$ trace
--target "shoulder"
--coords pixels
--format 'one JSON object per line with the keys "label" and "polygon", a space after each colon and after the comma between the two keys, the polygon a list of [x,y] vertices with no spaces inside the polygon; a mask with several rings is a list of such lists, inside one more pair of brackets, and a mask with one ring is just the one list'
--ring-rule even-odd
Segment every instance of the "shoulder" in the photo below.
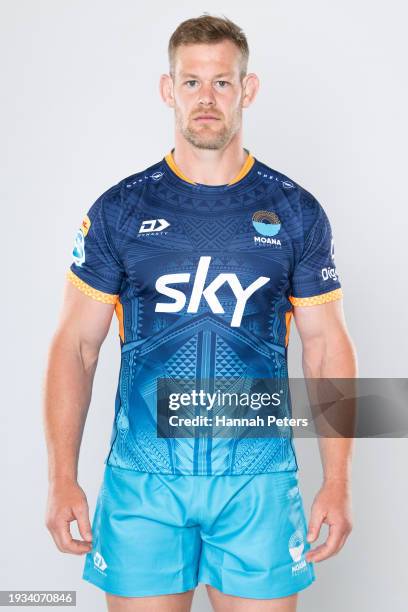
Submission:
{"label": "shoulder", "polygon": [[101,193],[90,209],[90,215],[100,213],[104,220],[109,224],[115,221],[137,202],[140,195],[145,191],[148,184],[157,182],[161,177],[163,173],[162,160],[153,164],[146,168],[136,172],[121,179]]}
{"label": "shoulder", "polygon": [[163,175],[164,171],[164,163],[162,159],[144,169],[136,172],[122,179],[117,185],[125,192],[129,191],[132,192],[138,189],[144,189],[149,183],[157,183]]}
{"label": "shoulder", "polygon": [[258,172],[265,182],[271,184],[271,189],[277,192],[278,198],[284,201],[285,205],[289,206],[292,212],[297,217],[298,222],[302,224],[305,234],[320,220],[327,220],[327,216],[323,206],[314,194],[296,181],[291,177],[275,169],[264,163],[258,160]]}

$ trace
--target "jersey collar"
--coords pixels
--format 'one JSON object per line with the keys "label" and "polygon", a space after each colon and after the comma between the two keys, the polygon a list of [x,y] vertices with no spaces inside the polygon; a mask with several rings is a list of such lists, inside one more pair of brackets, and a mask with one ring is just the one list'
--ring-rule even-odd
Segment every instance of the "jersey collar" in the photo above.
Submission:
{"label": "jersey collar", "polygon": [[[242,167],[239,172],[232,181],[228,183],[228,186],[232,185],[243,179],[248,173],[252,167],[255,161],[255,159],[252,155],[248,150],[244,148],[248,155]],[[198,185],[186,176],[176,164],[174,160],[173,155],[174,147],[164,158],[166,162],[172,171],[180,178],[186,182],[194,185]]]}

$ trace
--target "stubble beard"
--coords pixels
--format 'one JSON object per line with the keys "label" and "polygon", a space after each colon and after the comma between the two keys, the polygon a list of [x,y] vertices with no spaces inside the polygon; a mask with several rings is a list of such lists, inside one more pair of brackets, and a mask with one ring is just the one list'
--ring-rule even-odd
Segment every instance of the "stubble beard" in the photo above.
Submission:
{"label": "stubble beard", "polygon": [[211,126],[205,126],[201,125],[196,129],[194,125],[194,119],[188,119],[185,123],[178,107],[176,105],[175,114],[176,124],[181,133],[190,144],[199,149],[214,150],[218,150],[224,148],[231,140],[240,127],[242,114],[239,106],[233,116],[229,125],[224,123],[221,129],[213,130]]}

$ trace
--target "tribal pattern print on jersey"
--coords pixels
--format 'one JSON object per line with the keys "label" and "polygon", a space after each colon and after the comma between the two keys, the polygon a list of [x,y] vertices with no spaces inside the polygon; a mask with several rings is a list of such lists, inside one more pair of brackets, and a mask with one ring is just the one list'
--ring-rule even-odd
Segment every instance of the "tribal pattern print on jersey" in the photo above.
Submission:
{"label": "tribal pattern print on jersey", "polygon": [[178,170],[171,153],[145,170],[124,179],[101,195],[87,212],[75,237],[72,263],[66,277],[81,291],[93,299],[114,305],[119,324],[121,362],[110,448],[104,463],[138,471],[174,474],[245,474],[297,470],[297,463],[292,438],[218,438],[198,436],[194,438],[158,438],[156,431],[156,384],[158,378],[203,380],[233,378],[239,391],[239,381],[251,378],[288,378],[287,358],[290,324],[294,308],[325,303],[342,297],[341,284],[335,267],[333,239],[328,217],[316,198],[292,180],[257,160],[249,153],[238,178],[227,185],[209,186],[192,182]]}

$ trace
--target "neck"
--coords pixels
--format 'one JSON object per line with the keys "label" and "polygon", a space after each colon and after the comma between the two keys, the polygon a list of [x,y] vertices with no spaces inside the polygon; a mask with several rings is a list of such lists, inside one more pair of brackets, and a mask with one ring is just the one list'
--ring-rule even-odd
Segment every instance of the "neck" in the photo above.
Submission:
{"label": "neck", "polygon": [[175,162],[185,176],[189,178],[192,182],[208,185],[222,185],[227,184],[235,178],[241,169],[247,157],[247,154],[242,145],[242,139],[241,132],[237,133],[225,148],[217,150],[200,149],[192,145],[176,130],[175,139],[175,148],[172,155]]}

